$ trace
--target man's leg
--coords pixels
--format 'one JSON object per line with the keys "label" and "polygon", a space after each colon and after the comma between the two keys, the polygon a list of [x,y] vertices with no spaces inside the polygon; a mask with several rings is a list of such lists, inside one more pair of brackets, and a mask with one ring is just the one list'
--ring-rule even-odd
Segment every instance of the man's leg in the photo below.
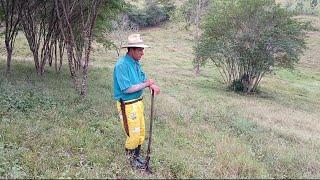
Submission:
{"label": "man's leg", "polygon": [[140,140],[139,144],[142,145],[144,143],[145,137],[145,125],[144,110],[144,105],[142,101],[141,102],[140,107],[138,111],[138,117],[140,121]]}
{"label": "man's leg", "polygon": [[143,164],[145,163],[145,161],[140,155],[140,150],[141,146],[144,142],[145,138],[145,127],[144,110],[144,105],[142,101],[141,101],[138,110],[137,108],[138,114],[138,118],[140,122],[140,130],[139,145],[137,149],[136,150],[135,155],[138,161]]}
{"label": "man's leg", "polygon": [[[140,130],[141,132],[140,126],[139,113],[140,105],[138,101],[137,103],[126,105],[125,108],[127,118],[129,133],[129,137],[128,135],[125,144],[126,151],[129,158],[133,167],[138,168],[143,168],[144,165],[139,161],[137,159],[137,152],[139,155],[140,149]],[[124,130],[125,130],[123,120],[121,123]],[[118,109],[119,111],[119,106]]]}

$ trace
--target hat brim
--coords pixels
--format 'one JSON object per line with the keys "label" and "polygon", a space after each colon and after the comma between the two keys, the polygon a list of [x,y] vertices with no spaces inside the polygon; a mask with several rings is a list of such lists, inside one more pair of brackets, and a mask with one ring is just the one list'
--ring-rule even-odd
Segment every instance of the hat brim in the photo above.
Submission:
{"label": "hat brim", "polygon": [[143,44],[129,44],[121,46],[121,48],[125,48],[134,47],[146,48],[150,47],[150,46]]}

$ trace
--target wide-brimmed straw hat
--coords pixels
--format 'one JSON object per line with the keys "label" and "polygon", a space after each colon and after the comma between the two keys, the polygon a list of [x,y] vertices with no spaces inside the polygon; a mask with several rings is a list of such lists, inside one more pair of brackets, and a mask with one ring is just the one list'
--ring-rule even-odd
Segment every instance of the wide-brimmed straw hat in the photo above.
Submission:
{"label": "wide-brimmed straw hat", "polygon": [[128,36],[128,41],[126,45],[121,46],[121,48],[136,47],[138,47],[145,48],[150,46],[144,44],[143,40],[141,39],[140,34],[132,34]]}

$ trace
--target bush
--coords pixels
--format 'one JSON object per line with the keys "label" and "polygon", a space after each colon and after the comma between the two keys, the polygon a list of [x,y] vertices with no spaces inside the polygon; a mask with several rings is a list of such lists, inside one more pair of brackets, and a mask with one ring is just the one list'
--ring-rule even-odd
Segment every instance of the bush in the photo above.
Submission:
{"label": "bush", "polygon": [[134,6],[130,6],[128,12],[128,16],[131,22],[138,25],[140,27],[148,27],[157,25],[162,22],[169,20],[171,16],[173,11],[175,10],[175,6],[172,4],[166,4],[162,6],[159,5],[155,3],[152,3],[148,5],[143,9],[139,9],[138,7]]}
{"label": "bush", "polygon": [[303,52],[306,47],[305,44],[306,32],[311,26],[307,23],[300,22],[292,17],[294,15],[278,5],[272,0],[226,0],[224,1],[216,1],[204,22],[204,31],[195,49],[196,56],[200,57],[201,61],[211,60],[218,68],[222,76],[229,86],[234,86],[236,90],[243,89],[243,92],[250,93],[255,91],[264,75],[269,72],[275,67],[291,68],[299,61],[299,57]]}
{"label": "bush", "polygon": [[167,16],[164,11],[164,9],[155,4],[148,5],[145,11],[147,16],[147,23],[149,26],[153,26],[159,24],[159,23],[164,21],[167,20]]}

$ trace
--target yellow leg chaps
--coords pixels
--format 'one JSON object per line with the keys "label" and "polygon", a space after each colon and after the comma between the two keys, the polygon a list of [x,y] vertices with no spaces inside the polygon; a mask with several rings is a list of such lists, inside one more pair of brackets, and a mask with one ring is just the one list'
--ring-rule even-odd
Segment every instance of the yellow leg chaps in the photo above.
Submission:
{"label": "yellow leg chaps", "polygon": [[[137,145],[142,145],[144,141],[145,137],[145,129],[144,110],[144,106],[142,101],[139,101],[134,103],[125,105],[125,110],[128,122],[129,136],[125,133],[127,137],[125,144],[125,148],[130,149],[134,149],[139,146]],[[117,109],[121,120],[121,124],[124,132],[125,132],[122,114],[121,109],[121,103],[117,101]]]}

